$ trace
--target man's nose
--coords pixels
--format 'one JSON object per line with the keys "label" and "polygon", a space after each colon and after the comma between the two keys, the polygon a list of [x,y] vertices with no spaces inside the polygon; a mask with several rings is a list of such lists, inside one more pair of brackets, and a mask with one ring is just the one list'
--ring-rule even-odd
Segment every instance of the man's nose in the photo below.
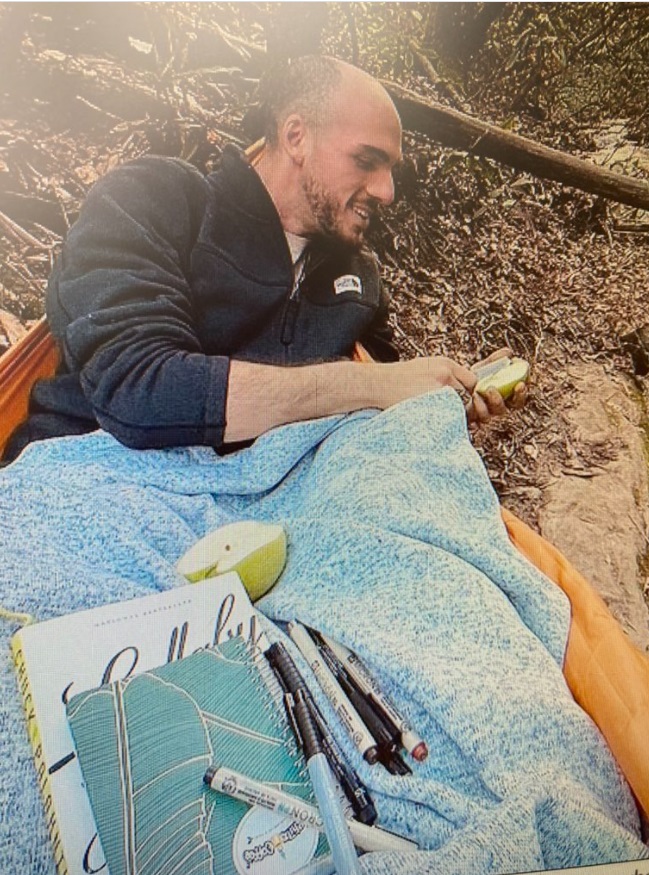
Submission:
{"label": "man's nose", "polygon": [[395,192],[394,181],[391,169],[386,167],[378,170],[373,174],[366,187],[368,195],[383,205],[387,206],[393,202]]}

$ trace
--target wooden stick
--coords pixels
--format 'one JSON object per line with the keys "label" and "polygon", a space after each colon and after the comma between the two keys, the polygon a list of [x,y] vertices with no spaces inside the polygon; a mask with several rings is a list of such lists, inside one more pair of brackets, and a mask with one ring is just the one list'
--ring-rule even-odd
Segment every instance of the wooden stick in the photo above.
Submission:
{"label": "wooden stick", "polygon": [[587,161],[540,144],[528,138],[507,131],[492,124],[475,119],[463,113],[426,100],[412,92],[384,79],[382,83],[393,98],[406,129],[424,134],[446,146],[460,149],[495,160],[539,177],[552,180],[641,209],[649,209],[649,183],[608,170]]}

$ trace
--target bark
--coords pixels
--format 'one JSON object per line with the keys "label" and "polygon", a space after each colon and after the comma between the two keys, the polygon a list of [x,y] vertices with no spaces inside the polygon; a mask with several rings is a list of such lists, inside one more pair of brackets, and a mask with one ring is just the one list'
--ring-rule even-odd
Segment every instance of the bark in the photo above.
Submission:
{"label": "bark", "polygon": [[530,139],[510,132],[462,113],[425,100],[408,90],[388,81],[382,82],[394,100],[405,128],[411,131],[422,133],[445,146],[462,149],[476,155],[487,157],[542,178],[552,180],[641,209],[649,209],[649,183],[599,167],[587,161],[540,144]]}

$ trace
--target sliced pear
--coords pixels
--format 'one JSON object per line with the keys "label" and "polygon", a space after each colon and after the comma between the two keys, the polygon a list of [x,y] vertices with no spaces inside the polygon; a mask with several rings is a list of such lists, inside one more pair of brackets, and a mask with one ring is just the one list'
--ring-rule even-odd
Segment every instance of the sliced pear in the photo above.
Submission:
{"label": "sliced pear", "polygon": [[478,380],[481,380],[489,376],[507,366],[511,364],[512,359],[506,356],[502,356],[492,361],[473,365],[472,368]]}
{"label": "sliced pear", "polygon": [[510,360],[505,358],[503,366],[485,376],[480,379],[475,388],[478,393],[483,394],[489,389],[496,388],[502,397],[506,399],[511,395],[516,385],[526,380],[529,374],[529,364],[523,358],[513,358]]}
{"label": "sliced pear", "polygon": [[284,528],[280,525],[254,521],[242,521],[223,526],[203,537],[184,554],[176,565],[177,571],[192,583],[232,571],[237,572],[252,602],[258,600],[275,584],[285,566],[287,542]]}

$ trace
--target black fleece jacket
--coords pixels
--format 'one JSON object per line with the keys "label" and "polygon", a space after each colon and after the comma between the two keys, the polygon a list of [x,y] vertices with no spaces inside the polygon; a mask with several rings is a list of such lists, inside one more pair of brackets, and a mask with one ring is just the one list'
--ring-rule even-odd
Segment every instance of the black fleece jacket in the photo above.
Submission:
{"label": "black fleece jacket", "polygon": [[90,431],[100,426],[130,447],[143,448],[195,445],[222,447],[230,359],[289,365],[330,360],[351,355],[355,341],[360,339],[379,360],[396,359],[386,326],[387,300],[381,290],[376,259],[370,252],[310,247],[306,272],[297,295],[292,295],[293,267],[287,242],[275,206],[259,177],[234,147],[227,147],[218,171],[206,177],[181,160],[148,156],[114,170],[93,187],[70,234],[48,284],[47,317],[62,352],[62,363],[54,379],[37,382],[32,394],[29,419],[12,438],[4,458],[11,459],[31,440]]}

